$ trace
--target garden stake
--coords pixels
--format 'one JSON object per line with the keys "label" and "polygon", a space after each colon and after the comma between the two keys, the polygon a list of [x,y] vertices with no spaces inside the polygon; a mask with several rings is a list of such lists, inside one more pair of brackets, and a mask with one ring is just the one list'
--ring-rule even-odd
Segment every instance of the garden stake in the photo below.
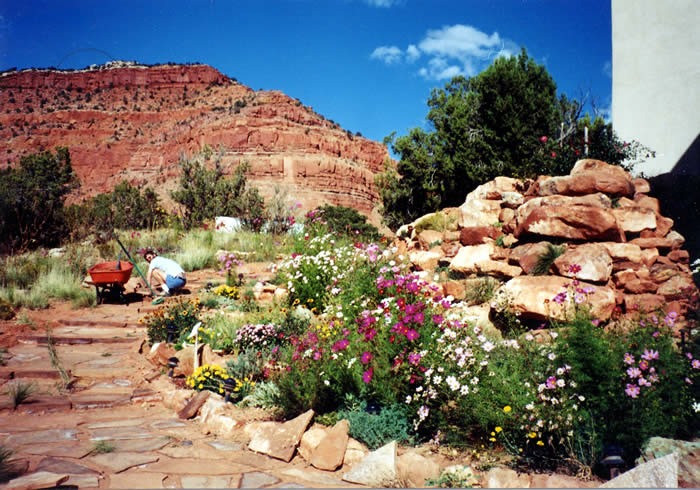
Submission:
{"label": "garden stake", "polygon": [[137,265],[135,260],[131,256],[128,251],[121,242],[117,236],[116,240],[119,245],[134,266],[134,267],[141,277],[148,288],[152,295],[155,299],[150,303],[153,305],[161,305],[164,301],[164,297],[156,297],[157,296],[151,287],[146,278]]}

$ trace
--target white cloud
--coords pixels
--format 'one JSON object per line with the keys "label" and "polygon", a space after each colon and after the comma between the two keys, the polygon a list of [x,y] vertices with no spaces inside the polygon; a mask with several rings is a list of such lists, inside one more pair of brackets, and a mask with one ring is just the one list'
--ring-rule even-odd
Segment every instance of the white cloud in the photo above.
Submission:
{"label": "white cloud", "polygon": [[612,65],[611,61],[606,61],[603,66],[602,71],[603,69],[603,72],[607,77],[612,78]]}
{"label": "white cloud", "polygon": [[387,64],[392,64],[400,62],[402,57],[402,50],[395,46],[381,46],[374,49],[370,56],[371,59],[377,59],[382,61]]}
{"label": "white cloud", "polygon": [[401,0],[364,0],[366,4],[370,5],[368,6],[383,8],[388,8],[393,6],[399,4]]}
{"label": "white cloud", "polygon": [[384,46],[376,48],[370,58],[383,60],[386,64],[394,64],[403,61],[410,63],[416,62],[421,56],[426,55],[427,60],[423,66],[418,69],[418,74],[426,79],[437,80],[449,79],[457,75],[471,76],[475,75],[495,58],[505,56],[511,56],[519,50],[514,42],[500,36],[498,32],[494,32],[490,35],[468,25],[457,24],[450,26],[428,30],[423,39],[415,44],[410,44],[404,52],[395,46]]}
{"label": "white cloud", "polygon": [[419,58],[421,54],[419,49],[413,44],[411,44],[407,47],[406,52],[406,60],[411,63],[415,61]]}

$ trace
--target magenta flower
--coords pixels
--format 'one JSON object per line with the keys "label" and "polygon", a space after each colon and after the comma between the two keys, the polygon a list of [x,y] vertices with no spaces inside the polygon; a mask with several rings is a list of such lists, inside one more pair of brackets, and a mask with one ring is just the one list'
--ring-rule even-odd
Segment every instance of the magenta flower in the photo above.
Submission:
{"label": "magenta flower", "polygon": [[694,359],[691,361],[691,365],[693,369],[700,369],[700,360],[696,359]]}
{"label": "magenta flower", "polygon": [[567,295],[567,293],[565,292],[559,292],[553,299],[553,301],[558,304],[562,304],[566,301]]}
{"label": "magenta flower", "polygon": [[371,361],[373,356],[372,355],[370,352],[366,351],[364,352],[363,352],[360,359],[362,364],[367,364]]}
{"label": "magenta flower", "polygon": [[315,360],[319,360],[321,359],[322,355],[320,351],[315,351],[313,355],[313,359]]}
{"label": "magenta flower", "polygon": [[331,349],[334,353],[335,352],[341,351],[347,348],[350,342],[346,339],[342,339],[334,343]]}
{"label": "magenta flower", "polygon": [[364,371],[362,375],[362,379],[365,384],[369,384],[371,382],[373,375],[373,369],[371,368],[365,371]]}
{"label": "magenta flower", "polygon": [[555,389],[557,385],[557,380],[555,376],[551,376],[546,379],[545,387],[548,389]]}
{"label": "magenta flower", "polygon": [[568,269],[568,272],[572,274],[576,274],[580,272],[581,270],[581,266],[577,264],[571,264]]}
{"label": "magenta flower", "polygon": [[654,350],[649,350],[645,349],[644,352],[641,357],[647,361],[659,359],[659,352]]}
{"label": "magenta flower", "polygon": [[628,353],[625,353],[624,356],[624,360],[625,364],[631,365],[635,363],[635,357]]}
{"label": "magenta flower", "polygon": [[649,365],[647,361],[645,360],[641,360],[639,363],[639,367],[642,371],[646,371],[649,367]]}
{"label": "magenta flower", "polygon": [[407,340],[412,341],[418,339],[420,335],[419,334],[415,329],[409,329],[406,333],[405,335],[407,339]]}
{"label": "magenta flower", "polygon": [[377,333],[376,329],[372,328],[371,328],[364,333],[365,338],[367,341],[371,341],[377,334]]}
{"label": "magenta flower", "polygon": [[408,356],[408,360],[409,364],[416,365],[418,365],[421,359],[422,358],[420,354],[416,353],[410,353]]}
{"label": "magenta flower", "polygon": [[640,392],[640,388],[636,385],[632,384],[627,384],[626,387],[625,392],[629,397],[633,398],[637,398]]}

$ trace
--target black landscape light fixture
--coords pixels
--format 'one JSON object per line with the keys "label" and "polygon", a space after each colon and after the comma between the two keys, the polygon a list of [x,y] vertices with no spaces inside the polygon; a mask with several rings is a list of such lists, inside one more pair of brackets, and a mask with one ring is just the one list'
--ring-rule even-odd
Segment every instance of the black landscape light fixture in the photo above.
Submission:
{"label": "black landscape light fixture", "polygon": [[381,404],[378,402],[374,400],[368,400],[365,407],[365,412],[372,415],[379,415],[382,409]]}
{"label": "black landscape light fixture", "polygon": [[167,343],[173,343],[175,336],[177,332],[177,327],[176,325],[172,323],[168,323],[166,327],[167,333]]}
{"label": "black landscape light fixture", "polygon": [[175,368],[179,363],[179,359],[176,357],[170,357],[168,360],[168,365],[169,369],[168,373],[168,377],[173,377]]}
{"label": "black landscape light fixture", "polygon": [[603,451],[603,458],[601,461],[602,465],[609,470],[610,479],[617,477],[620,473],[621,468],[623,467],[625,463],[622,457],[623,452],[622,448],[616,445],[607,445]]}
{"label": "black landscape light fixture", "polygon": [[225,382],[224,383],[225,401],[227,404],[230,400],[231,395],[235,389],[236,385],[236,382],[234,378],[230,377],[223,381]]}

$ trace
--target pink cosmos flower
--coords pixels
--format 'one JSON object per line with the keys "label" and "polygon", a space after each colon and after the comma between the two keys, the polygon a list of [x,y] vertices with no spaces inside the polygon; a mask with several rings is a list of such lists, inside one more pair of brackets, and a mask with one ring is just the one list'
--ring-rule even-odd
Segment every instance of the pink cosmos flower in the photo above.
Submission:
{"label": "pink cosmos flower", "polygon": [[370,352],[366,351],[364,352],[363,352],[360,359],[362,364],[367,364],[371,361],[373,356],[372,355]]}
{"label": "pink cosmos flower", "polygon": [[641,357],[647,361],[659,359],[659,352],[654,350],[649,350],[645,349],[644,352]]}
{"label": "pink cosmos flower", "polygon": [[577,264],[571,264],[568,269],[568,272],[572,274],[576,274],[580,272],[581,270],[581,266]]}
{"label": "pink cosmos flower", "polygon": [[335,352],[341,351],[347,348],[350,342],[346,339],[342,339],[334,343],[331,349],[334,353]]}
{"label": "pink cosmos flower", "polygon": [[406,333],[405,335],[407,339],[407,340],[412,341],[418,339],[420,335],[419,334],[415,329],[409,329]]}
{"label": "pink cosmos flower", "polygon": [[635,363],[635,358],[629,353],[625,353],[624,356],[624,360],[625,364],[631,365]]}
{"label": "pink cosmos flower", "polygon": [[546,379],[545,387],[548,389],[555,389],[557,385],[557,380],[555,376],[551,376]]}
{"label": "pink cosmos flower", "polygon": [[700,369],[700,360],[696,359],[694,359],[691,361],[691,365],[693,369]]}
{"label": "pink cosmos flower", "polygon": [[627,369],[627,375],[631,378],[636,378],[640,377],[642,373],[640,369],[635,367],[632,367]]}
{"label": "pink cosmos flower", "polygon": [[625,392],[629,397],[633,398],[637,398],[640,392],[640,388],[636,385],[632,384],[627,384],[626,387]]}
{"label": "pink cosmos flower", "polygon": [[647,370],[649,366],[647,361],[645,360],[641,360],[639,363],[639,367],[642,371],[646,371]]}
{"label": "pink cosmos flower", "polygon": [[313,359],[316,360],[320,360],[322,356],[320,351],[315,351],[313,355]]}
{"label": "pink cosmos flower", "polygon": [[644,378],[642,377],[640,377],[637,381],[639,386],[651,386],[651,383]]}
{"label": "pink cosmos flower", "polygon": [[365,371],[364,371],[362,375],[362,379],[365,384],[369,384],[371,382],[373,375],[373,369],[371,368]]}

